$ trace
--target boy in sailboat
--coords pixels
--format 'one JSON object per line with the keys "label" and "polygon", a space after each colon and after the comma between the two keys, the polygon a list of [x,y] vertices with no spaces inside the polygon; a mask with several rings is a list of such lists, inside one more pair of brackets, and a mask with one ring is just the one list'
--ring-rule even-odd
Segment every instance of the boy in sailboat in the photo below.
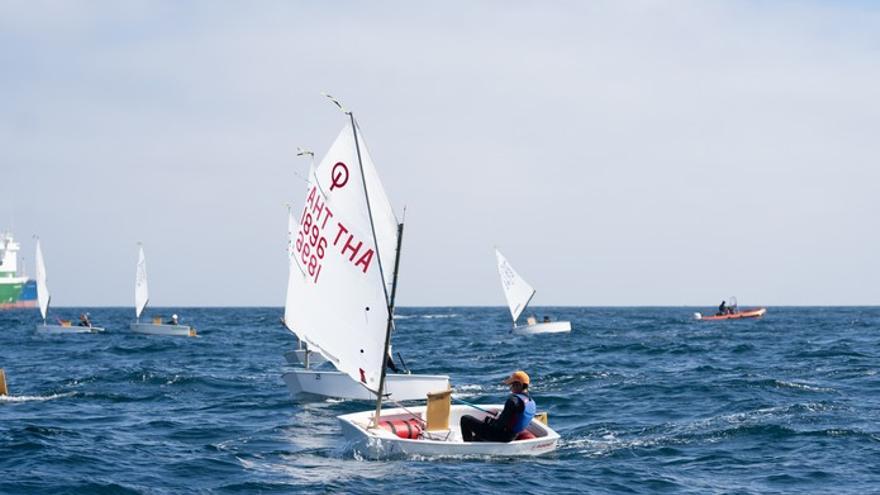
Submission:
{"label": "boy in sailboat", "polygon": [[520,433],[526,429],[535,415],[537,407],[535,402],[530,396],[528,390],[530,378],[524,371],[515,371],[504,383],[510,385],[511,394],[508,398],[500,415],[494,418],[488,417],[481,421],[470,415],[463,415],[459,422],[464,442],[479,441],[509,442],[515,439]]}

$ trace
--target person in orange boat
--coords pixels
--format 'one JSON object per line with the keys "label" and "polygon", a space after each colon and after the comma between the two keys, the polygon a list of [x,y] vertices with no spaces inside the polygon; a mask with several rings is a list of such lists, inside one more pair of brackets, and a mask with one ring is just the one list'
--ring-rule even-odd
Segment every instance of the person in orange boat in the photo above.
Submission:
{"label": "person in orange boat", "polygon": [[463,415],[460,421],[462,437],[465,442],[480,441],[509,442],[515,439],[517,435],[526,429],[535,415],[537,407],[535,402],[530,396],[528,390],[531,378],[523,371],[515,371],[504,383],[510,385],[511,394],[508,398],[500,415],[495,418],[488,416],[482,421],[470,415]]}

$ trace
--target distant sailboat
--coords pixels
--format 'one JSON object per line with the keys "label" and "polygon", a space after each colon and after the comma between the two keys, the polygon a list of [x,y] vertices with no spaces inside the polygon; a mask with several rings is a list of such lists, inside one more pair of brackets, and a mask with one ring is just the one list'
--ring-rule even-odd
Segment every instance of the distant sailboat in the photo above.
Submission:
{"label": "distant sailboat", "polygon": [[[388,315],[393,309],[399,247],[402,231],[362,138],[350,122],[340,133],[318,168],[310,168],[309,186],[302,214],[291,231],[293,247],[285,309],[285,324],[307,345],[311,355],[320,354],[334,366],[337,370],[294,369],[282,375],[292,397],[302,393],[348,399],[375,400],[377,390],[396,401],[425,399],[426,393],[449,388],[448,375],[385,374],[384,338],[392,327]],[[385,389],[379,389],[380,373],[384,379]],[[395,262],[383,271],[380,263]],[[382,370],[374,369],[380,362]]]}
{"label": "distant sailboat", "polygon": [[36,266],[37,296],[40,312],[44,323],[36,325],[36,331],[39,333],[54,334],[71,333],[86,333],[99,332],[104,330],[104,328],[92,326],[90,323],[87,325],[73,325],[71,321],[67,320],[59,320],[59,325],[48,324],[47,320],[47,316],[51,298],[47,283],[47,272],[39,239],[37,239],[36,246]]}
{"label": "distant sailboat", "polygon": [[534,288],[517,273],[497,248],[495,251],[501,282],[513,321],[513,333],[519,334],[559,333],[571,331],[571,323],[566,321],[549,321],[539,322],[533,317],[528,318],[526,325],[517,325],[518,318],[526,308],[536,292]]}
{"label": "distant sailboat", "polygon": [[[196,330],[190,326],[173,323],[163,323],[161,317],[154,317],[151,323],[141,323],[140,318],[149,301],[149,295],[145,259],[143,247],[139,245],[139,252],[136,275],[135,298],[136,322],[131,323],[130,328],[133,332],[138,333],[156,335],[196,336]],[[176,315],[172,315],[172,321],[176,323]]]}

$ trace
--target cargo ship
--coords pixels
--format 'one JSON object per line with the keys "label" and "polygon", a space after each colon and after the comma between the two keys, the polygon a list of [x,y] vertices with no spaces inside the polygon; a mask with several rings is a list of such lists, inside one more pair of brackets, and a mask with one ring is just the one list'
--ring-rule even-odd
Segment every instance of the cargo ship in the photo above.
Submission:
{"label": "cargo ship", "polygon": [[37,298],[35,281],[30,279],[19,270],[19,260],[18,253],[21,245],[15,241],[11,233],[0,233],[0,310],[18,308],[31,308],[36,307]]}

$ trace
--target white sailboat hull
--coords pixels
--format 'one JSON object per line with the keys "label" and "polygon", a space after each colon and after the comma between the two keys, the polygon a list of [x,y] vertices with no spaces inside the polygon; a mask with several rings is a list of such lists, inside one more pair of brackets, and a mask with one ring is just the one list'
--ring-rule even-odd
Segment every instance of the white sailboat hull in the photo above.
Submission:
{"label": "white sailboat hull", "polygon": [[174,325],[143,323],[131,323],[130,328],[132,332],[143,334],[156,335],[181,336],[195,336],[196,334],[195,329],[186,325]]}
{"label": "white sailboat hull", "polygon": [[[338,416],[344,436],[354,450],[364,456],[374,459],[403,456],[447,457],[472,456],[514,457],[521,456],[535,456],[555,451],[560,436],[552,428],[533,419],[527,430],[534,434],[535,438],[504,443],[498,442],[463,442],[459,425],[461,416],[468,414],[482,420],[487,414],[472,407],[454,404],[451,408],[449,430],[425,432],[418,439],[404,439],[383,428],[368,428],[375,411],[367,411]],[[415,415],[424,420],[427,407],[423,406],[406,408],[383,409],[381,420],[410,419]],[[479,407],[491,411],[500,411],[504,407],[499,405],[480,405]]]}
{"label": "white sailboat hull", "polygon": [[519,335],[525,335],[549,333],[563,333],[571,331],[571,323],[566,321],[556,321],[554,322],[544,322],[527,325],[517,326],[513,328],[513,333]]}
{"label": "white sailboat hull", "polygon": [[105,328],[92,326],[90,327],[72,325],[70,326],[43,324],[37,324],[35,328],[37,333],[44,334],[59,334],[82,333],[92,333],[103,332]]}
{"label": "white sailboat hull", "polygon": [[286,362],[291,365],[300,366],[306,366],[306,361],[305,357],[308,352],[308,365],[311,367],[315,367],[323,364],[327,362],[327,360],[324,356],[317,352],[310,352],[304,349],[296,349],[296,350],[285,352],[284,355]]}
{"label": "white sailboat hull", "polygon": [[[282,375],[291,397],[295,398],[301,394],[310,394],[319,396],[355,400],[376,401],[376,395],[344,373],[337,371],[319,371],[303,369],[298,369],[287,372]],[[429,392],[436,392],[449,389],[449,377],[445,375],[387,374],[386,379],[385,390],[390,400],[400,401],[417,400],[425,400]]]}

